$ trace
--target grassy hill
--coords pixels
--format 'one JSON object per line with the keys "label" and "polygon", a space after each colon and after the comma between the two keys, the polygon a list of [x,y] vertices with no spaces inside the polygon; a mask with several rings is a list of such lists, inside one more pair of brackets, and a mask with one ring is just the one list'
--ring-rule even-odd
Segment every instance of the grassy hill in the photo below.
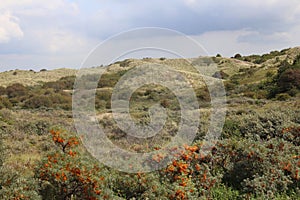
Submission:
{"label": "grassy hill", "polygon": [[15,83],[20,83],[26,86],[31,86],[43,83],[43,82],[47,82],[56,81],[61,78],[63,77],[75,75],[76,71],[77,70],[71,69],[58,69],[54,70],[36,72],[34,71],[20,70],[13,70],[5,72],[0,73],[0,86],[4,86],[5,87],[11,85]]}
{"label": "grassy hill", "polygon": [[[143,165],[155,166],[161,162],[168,163],[165,168],[148,173],[126,173],[103,165],[95,160],[81,143],[84,137],[77,135],[72,114],[72,100],[74,77],[77,71],[72,69],[62,69],[38,72],[18,70],[0,73],[0,199],[214,199],[299,199],[300,193],[300,120],[300,48],[296,47],[261,55],[237,56],[233,58],[218,57],[181,59],[149,58],[141,59],[129,59],[111,64],[101,78],[97,87],[95,99],[83,98],[83,102],[95,102],[96,116],[91,116],[83,123],[98,122],[107,137],[116,147],[135,153],[155,152]],[[135,91],[130,100],[130,114],[134,122],[139,125],[146,125],[150,123],[149,109],[154,105],[160,105],[166,112],[167,116],[164,126],[155,136],[144,139],[132,137],[119,127],[113,117],[111,106],[111,96],[116,83],[129,70],[141,65],[153,63],[167,65],[188,78],[194,88],[200,108],[193,110],[201,113],[200,122],[194,142],[180,147],[176,159],[168,161],[163,153],[157,152],[172,140],[179,130],[181,113],[179,102],[173,92],[164,87],[152,84],[143,86]],[[204,139],[208,130],[212,113],[210,95],[202,77],[192,65],[200,67],[212,79],[220,80],[224,83],[227,94],[227,111],[222,133],[205,156],[201,151],[205,143]],[[98,78],[97,74],[91,73],[81,78],[87,86]],[[130,161],[126,156],[125,162],[131,162],[132,166],[137,165],[135,160]],[[214,73],[213,66],[217,67],[219,73]],[[120,159],[115,161],[121,164],[124,160]],[[94,67],[93,72],[98,71]]]}

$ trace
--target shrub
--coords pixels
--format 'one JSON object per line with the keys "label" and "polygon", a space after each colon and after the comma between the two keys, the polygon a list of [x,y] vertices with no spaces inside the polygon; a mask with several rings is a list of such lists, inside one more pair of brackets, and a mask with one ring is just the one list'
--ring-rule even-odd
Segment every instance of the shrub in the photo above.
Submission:
{"label": "shrub", "polygon": [[75,76],[70,76],[68,77],[64,77],[58,80],[57,81],[44,83],[43,88],[47,89],[51,88],[55,90],[56,92],[64,90],[72,90],[73,88],[73,87],[75,80]]}
{"label": "shrub", "polygon": [[282,92],[288,91],[292,89],[292,88],[296,88],[300,89],[300,69],[288,69],[283,72],[283,73],[279,75],[278,82],[278,86]]}
{"label": "shrub", "polygon": [[263,141],[259,142],[251,139],[237,141],[235,140],[225,140],[219,143],[216,148],[216,162],[218,162],[224,171],[223,183],[239,190],[245,194],[252,194],[253,197],[275,198],[276,194],[283,193],[290,191],[297,191],[299,188],[299,175],[300,165],[299,167],[300,158],[298,154],[299,147],[292,144],[281,139],[274,139],[267,141]]}
{"label": "shrub", "polygon": [[12,108],[12,104],[11,103],[7,97],[1,97],[0,95],[0,109],[6,108],[11,109]]}
{"label": "shrub", "polygon": [[37,192],[38,186],[34,179],[26,177],[22,177],[16,172],[8,166],[4,166],[5,159],[7,153],[3,143],[3,135],[1,131],[0,133],[0,198],[3,199],[38,199],[36,200],[41,199]]}
{"label": "shrub", "polygon": [[241,54],[238,53],[234,55],[234,58],[237,59],[241,59],[242,58]]}
{"label": "shrub", "polygon": [[[211,189],[220,182],[220,175],[216,169],[215,171],[215,164],[213,161],[213,153],[203,154],[200,149],[202,148],[203,144],[201,143],[196,143],[190,146],[186,145],[182,148],[175,148],[169,151],[178,152],[176,158],[163,170],[159,171],[160,181],[165,188],[166,189],[163,190],[167,192],[166,197],[169,199],[192,199],[209,198]],[[153,163],[164,162],[164,155],[160,154],[152,156]]]}
{"label": "shrub", "polygon": [[26,95],[28,92],[28,88],[27,88],[21,84],[20,83],[16,83],[12,85],[7,87],[6,90],[6,92],[9,98],[21,97]]}
{"label": "shrub", "polygon": [[70,110],[72,107],[72,102],[71,95],[67,93],[63,92],[54,93],[50,91],[47,91],[43,94],[39,94],[31,96],[24,104],[24,108],[28,108],[32,109],[39,108],[59,108],[67,110]]}
{"label": "shrub", "polygon": [[39,96],[36,95],[32,97],[25,102],[24,107],[27,108],[33,109],[36,108],[46,107],[50,108],[48,107],[53,107],[53,103],[51,101],[48,97],[43,95],[39,95]]}
{"label": "shrub", "polygon": [[51,131],[53,141],[56,145],[57,149],[53,153],[49,153],[42,161],[38,163],[38,166],[35,170],[35,177],[39,180],[41,185],[40,194],[44,199],[60,199],[64,200],[77,199],[97,199],[101,197],[106,200],[109,197],[105,189],[106,182],[103,174],[103,170],[101,170],[97,163],[87,156],[83,154],[78,147],[80,143],[79,139],[75,136],[61,131],[55,131]]}
{"label": "shrub", "polygon": [[238,190],[235,190],[230,187],[226,187],[226,186],[222,184],[218,186],[213,188],[211,191],[211,197],[212,199],[225,200],[240,200],[241,198]]}
{"label": "shrub", "polygon": [[230,119],[227,118],[225,121],[223,128],[222,137],[224,138],[239,137],[241,136],[240,127],[240,123],[237,121]]}
{"label": "shrub", "polygon": [[274,77],[272,82],[274,86],[270,88],[268,97],[270,98],[274,98],[277,94],[282,93],[289,93],[293,96],[296,96],[296,94],[300,88],[300,55],[298,55],[291,65],[287,60],[282,61],[280,66],[278,70],[277,76]]}
{"label": "shrub", "polygon": [[109,73],[111,74],[106,73],[102,74],[101,79],[100,79],[98,84],[98,88],[109,87],[114,87],[119,80],[128,70],[121,70],[123,71],[119,71],[114,73]]}

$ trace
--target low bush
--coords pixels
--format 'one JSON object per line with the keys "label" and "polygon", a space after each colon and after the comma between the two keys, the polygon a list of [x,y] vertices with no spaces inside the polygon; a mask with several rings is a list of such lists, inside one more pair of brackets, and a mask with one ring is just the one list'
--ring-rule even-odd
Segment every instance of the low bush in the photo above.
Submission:
{"label": "low bush", "polygon": [[70,94],[63,92],[54,93],[54,92],[47,92],[43,94],[37,94],[33,95],[26,100],[24,104],[24,108],[34,109],[39,108],[58,108],[62,109],[69,110],[72,108],[72,98]]}
{"label": "low bush", "polygon": [[57,149],[47,155],[38,165],[35,171],[35,176],[39,181],[41,186],[40,191],[40,195],[45,199],[60,199],[64,200],[79,199],[100,199],[108,199],[109,197],[105,190],[106,182],[106,178],[103,173],[104,169],[100,169],[97,163],[96,163],[77,148],[81,141],[77,137],[66,133],[62,131],[55,131],[51,131],[53,141],[56,145]]}
{"label": "low bush", "polygon": [[6,94],[7,94],[9,98],[13,98],[25,96],[28,92],[28,88],[19,83],[14,83],[16,84],[11,85],[6,88]]}
{"label": "low bush", "polygon": [[4,135],[0,130],[0,198],[3,199],[34,199],[38,200],[42,198],[38,195],[37,189],[38,191],[38,185],[36,181],[31,177],[25,177],[21,176],[18,172],[16,172],[8,166],[5,165],[6,158],[8,153],[6,148],[3,143],[3,139]]}
{"label": "low bush", "polygon": [[281,139],[274,139],[263,142],[264,141],[259,142],[251,139],[237,141],[235,140],[225,140],[218,144],[217,149],[217,154],[216,158],[218,163],[220,164],[224,171],[223,181],[225,184],[237,189],[245,194],[252,194],[253,197],[262,197],[270,199],[275,198],[276,194],[285,193],[292,191],[297,192],[299,189],[299,175],[300,165],[299,146],[296,146],[291,143]]}

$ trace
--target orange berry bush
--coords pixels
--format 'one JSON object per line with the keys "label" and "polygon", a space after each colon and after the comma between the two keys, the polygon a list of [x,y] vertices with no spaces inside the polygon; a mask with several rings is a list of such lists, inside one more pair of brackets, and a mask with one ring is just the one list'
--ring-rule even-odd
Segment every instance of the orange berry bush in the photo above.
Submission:
{"label": "orange berry bush", "polygon": [[56,199],[97,199],[101,198],[103,199],[108,197],[104,188],[106,181],[103,172],[105,170],[100,168],[97,163],[84,154],[79,147],[80,143],[79,139],[75,136],[69,136],[64,132],[52,130],[51,132],[52,138],[57,148],[54,152],[48,154],[46,158],[41,161],[36,169],[35,173],[40,182],[41,188],[41,194],[45,197],[51,194]]}

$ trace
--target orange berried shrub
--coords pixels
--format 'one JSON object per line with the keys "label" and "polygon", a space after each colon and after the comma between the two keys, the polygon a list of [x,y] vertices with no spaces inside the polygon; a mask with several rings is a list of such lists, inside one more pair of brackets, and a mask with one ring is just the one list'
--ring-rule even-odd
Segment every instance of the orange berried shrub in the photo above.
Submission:
{"label": "orange berried shrub", "polygon": [[80,146],[80,141],[76,136],[60,131],[52,130],[51,133],[53,142],[54,142],[57,148],[54,152],[50,153],[41,161],[36,169],[35,174],[39,181],[41,186],[40,193],[43,198],[52,197],[55,199],[62,199],[66,200],[71,199],[104,199],[109,197],[105,189],[106,181],[102,170],[94,160],[92,160],[87,154],[86,156]]}
{"label": "orange berried shrub", "polygon": [[[116,199],[116,197],[124,199],[168,199],[175,200],[198,199],[232,199],[259,198],[274,199],[279,195],[293,193],[293,197],[298,195],[300,180],[300,152],[297,143],[299,136],[299,128],[285,128],[282,133],[285,137],[272,138],[268,140],[257,140],[250,138],[216,140],[210,148],[202,142],[196,142],[191,145],[185,145],[167,150],[174,153],[174,159],[169,160],[167,153],[159,153],[149,156],[149,161],[144,164],[153,165],[166,162],[167,166],[163,169],[147,173],[126,173],[104,167],[99,167],[99,163],[86,152],[77,136],[61,131],[51,130],[51,137],[56,147],[52,152],[47,154],[37,167],[34,175],[40,182],[40,194],[43,199],[73,199]],[[290,140],[291,136],[295,140]]]}

